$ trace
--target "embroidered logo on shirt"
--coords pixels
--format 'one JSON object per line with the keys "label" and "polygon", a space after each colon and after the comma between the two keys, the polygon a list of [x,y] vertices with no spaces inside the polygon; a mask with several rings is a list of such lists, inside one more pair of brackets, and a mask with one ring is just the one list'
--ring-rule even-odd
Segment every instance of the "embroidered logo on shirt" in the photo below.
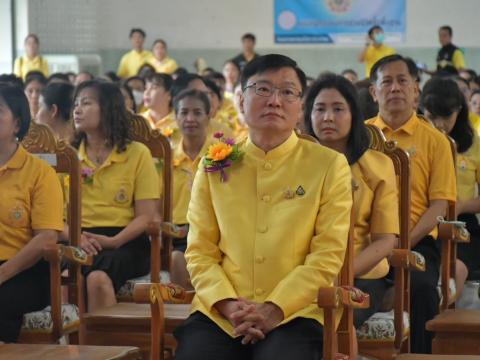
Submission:
{"label": "embroidered logo on shirt", "polygon": [[284,191],[284,198],[287,199],[293,199],[295,196],[295,192],[291,189],[289,188]]}
{"label": "embroidered logo on shirt", "polygon": [[17,222],[21,220],[23,216],[25,211],[24,210],[21,206],[20,203],[17,202],[14,207],[10,210],[9,216],[11,220]]}
{"label": "embroidered logo on shirt", "polygon": [[128,195],[126,190],[122,185],[115,196],[114,200],[118,203],[123,204],[129,201]]}
{"label": "embroidered logo on shirt", "polygon": [[299,186],[298,186],[295,193],[300,196],[303,196],[305,193],[305,191],[301,185]]}

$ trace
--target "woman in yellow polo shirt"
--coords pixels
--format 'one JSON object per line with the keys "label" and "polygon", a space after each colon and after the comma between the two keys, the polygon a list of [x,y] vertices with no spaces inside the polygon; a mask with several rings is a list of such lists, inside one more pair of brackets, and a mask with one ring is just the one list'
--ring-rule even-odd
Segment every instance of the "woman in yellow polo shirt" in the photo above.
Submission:
{"label": "woman in yellow polo shirt", "polygon": [[126,110],[123,97],[117,85],[98,81],[88,81],[79,85],[74,96],[73,118],[76,132],[73,144],[78,150],[81,162],[82,182],[82,228],[81,247],[89,253],[95,255],[93,266],[83,267],[83,273],[86,277],[88,301],[88,306],[90,311],[116,303],[115,292],[129,279],[149,273],[150,257],[150,244],[145,232],[148,223],[157,216],[159,193],[159,180],[150,152],[143,144],[131,141],[129,116]]}
{"label": "woman in yellow polo shirt", "polygon": [[140,115],[144,116],[147,120],[153,129],[157,128],[166,136],[168,136],[176,130],[176,124],[172,108],[171,110],[172,97],[170,92],[173,81],[170,75],[155,73],[146,78],[146,84],[143,97],[144,99],[144,105],[147,110]]}
{"label": "woman in yellow polo shirt", "polygon": [[393,163],[386,155],[368,148],[370,140],[359,109],[357,92],[351,82],[339,75],[328,75],[315,82],[307,95],[305,109],[305,124],[309,133],[317,138],[321,144],[342,153],[346,156],[351,168],[354,185],[357,189],[354,194],[354,262],[355,286],[370,295],[370,309],[354,311],[354,323],[357,328],[379,309],[385,292],[389,285],[385,277],[390,272],[387,258],[395,246],[396,236],[399,232],[398,197]]}
{"label": "woman in yellow polo shirt", "polygon": [[43,74],[37,71],[33,71],[28,73],[24,84],[24,88],[29,104],[32,119],[35,119],[39,109],[39,100],[41,92],[45,87],[47,83],[47,80]]}
{"label": "woman in yellow polo shirt", "polygon": [[50,303],[49,266],[42,258],[43,248],[47,245],[56,243],[59,231],[63,230],[63,214],[62,191],[54,170],[47,163],[28,153],[19,142],[27,133],[30,123],[30,113],[27,100],[21,88],[0,83],[0,290],[0,342],[16,342],[20,331],[23,315],[29,312],[41,310]]}
{"label": "woman in yellow polo shirt", "polygon": [[172,74],[178,67],[178,66],[175,60],[168,56],[167,47],[167,43],[162,39],[156,39],[153,44],[152,51],[153,57],[149,58],[149,63],[155,68],[156,73],[161,73]]}
{"label": "woman in yellow polo shirt", "polygon": [[42,57],[39,52],[39,46],[40,44],[38,36],[32,33],[27,35],[24,42],[25,50],[25,54],[15,60],[14,67],[14,74],[19,77],[25,80],[27,75],[30,71],[38,71],[42,73],[45,77],[49,76],[48,64],[47,60]]}
{"label": "woman in yellow polo shirt", "polygon": [[[480,198],[477,194],[480,181],[480,139],[470,124],[468,105],[458,85],[454,80],[445,78],[433,78],[425,84],[420,100],[421,107],[426,118],[434,123],[434,125],[454,139],[457,146],[456,168],[457,178],[457,210],[458,220],[466,222],[471,237],[470,243],[457,245],[457,256],[466,266],[468,270],[468,278],[474,280],[480,280],[480,227],[476,214],[480,212]],[[464,265],[457,261],[457,293],[460,293],[467,274]]]}
{"label": "woman in yellow polo shirt", "polygon": [[[176,120],[181,137],[180,141],[173,149],[174,154],[173,169],[173,182],[174,186],[173,193],[173,223],[188,229],[187,214],[188,206],[190,201],[192,185],[201,157],[206,154],[208,146],[214,139],[207,139],[207,132],[209,121],[210,105],[208,96],[204,93],[197,90],[185,90],[175,98],[174,105]],[[181,239],[175,239],[173,242],[172,265],[172,272],[171,277],[173,282],[187,288],[191,287],[187,270],[184,254],[187,244],[187,236]]]}
{"label": "woman in yellow polo shirt", "polygon": [[39,123],[48,125],[58,139],[65,139],[69,144],[73,137],[73,128],[72,123],[70,120],[72,105],[72,100],[74,88],[71,84],[57,82],[59,83],[51,83],[44,88],[41,93],[39,103],[39,110],[37,114],[36,121]]}

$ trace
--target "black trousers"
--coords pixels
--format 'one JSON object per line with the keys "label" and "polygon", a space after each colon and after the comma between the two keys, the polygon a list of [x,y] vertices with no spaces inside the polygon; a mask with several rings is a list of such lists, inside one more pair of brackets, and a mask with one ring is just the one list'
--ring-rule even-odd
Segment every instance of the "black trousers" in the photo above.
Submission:
{"label": "black trousers", "polygon": [[[9,343],[17,341],[20,331],[22,323],[23,315],[30,312],[41,310],[50,304],[50,292],[49,267],[48,263],[42,260],[30,268],[18,274],[14,277],[0,285],[0,341]],[[0,264],[4,263],[0,260]]]}
{"label": "black trousers", "polygon": [[466,222],[467,229],[470,233],[470,243],[461,243],[457,245],[457,254],[458,258],[464,262],[468,269],[468,280],[480,280],[480,226],[477,218],[475,214],[469,214],[465,213],[458,216],[458,220]]}
{"label": "black trousers", "polygon": [[266,338],[253,345],[241,345],[241,337],[232,338],[201,312],[196,312],[187,319],[185,323],[174,332],[176,338],[179,344],[176,353],[175,360],[271,360],[295,359],[310,360],[321,360],[323,353],[323,326],[313,319],[299,318],[295,319],[286,324],[280,326],[269,333]]}
{"label": "black trousers", "polygon": [[357,330],[370,316],[379,311],[383,301],[384,296],[386,291],[391,285],[385,278],[375,279],[360,279],[356,278],[354,281],[354,286],[359,289],[366,293],[370,295],[370,304],[369,308],[365,309],[354,309],[354,325]]}
{"label": "black trousers", "polygon": [[430,236],[425,236],[412,250],[420,253],[425,257],[426,263],[426,268],[425,272],[411,272],[410,313],[410,323],[411,353],[421,353],[430,354],[432,350],[432,345],[433,333],[426,330],[426,322],[434,318],[439,313],[439,295],[437,290],[437,286],[439,277],[439,270],[441,261],[439,248],[437,242]]}

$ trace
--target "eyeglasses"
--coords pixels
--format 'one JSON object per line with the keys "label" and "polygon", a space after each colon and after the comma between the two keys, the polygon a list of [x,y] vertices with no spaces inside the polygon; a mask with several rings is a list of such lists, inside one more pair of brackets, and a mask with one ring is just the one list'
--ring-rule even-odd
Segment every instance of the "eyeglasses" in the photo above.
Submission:
{"label": "eyeglasses", "polygon": [[254,88],[256,95],[264,97],[269,97],[273,95],[276,89],[278,89],[280,97],[288,102],[293,102],[302,97],[302,92],[292,87],[277,87],[272,85],[268,83],[263,83],[259,84],[255,83],[251,83],[253,84],[247,85],[244,89],[244,91],[249,88]]}

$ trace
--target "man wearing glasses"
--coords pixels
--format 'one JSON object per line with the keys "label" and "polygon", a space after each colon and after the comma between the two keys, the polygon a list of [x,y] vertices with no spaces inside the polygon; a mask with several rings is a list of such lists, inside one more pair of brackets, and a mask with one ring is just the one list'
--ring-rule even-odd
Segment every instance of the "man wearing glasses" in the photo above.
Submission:
{"label": "man wearing glasses", "polygon": [[245,67],[241,81],[243,92],[240,101],[241,110],[249,127],[249,137],[238,146],[243,156],[224,168],[225,176],[213,171],[206,172],[202,163],[194,182],[188,216],[190,227],[186,254],[187,266],[196,294],[192,306],[192,314],[175,333],[179,344],[175,359],[320,359],[322,353],[323,313],[315,303],[318,288],[331,286],[342,265],[348,236],[350,213],[352,203],[350,171],[346,160],[342,155],[312,142],[299,139],[294,132],[294,128],[303,111],[302,95],[306,85],[305,75],[293,60],[285,56],[272,54],[256,58]]}

